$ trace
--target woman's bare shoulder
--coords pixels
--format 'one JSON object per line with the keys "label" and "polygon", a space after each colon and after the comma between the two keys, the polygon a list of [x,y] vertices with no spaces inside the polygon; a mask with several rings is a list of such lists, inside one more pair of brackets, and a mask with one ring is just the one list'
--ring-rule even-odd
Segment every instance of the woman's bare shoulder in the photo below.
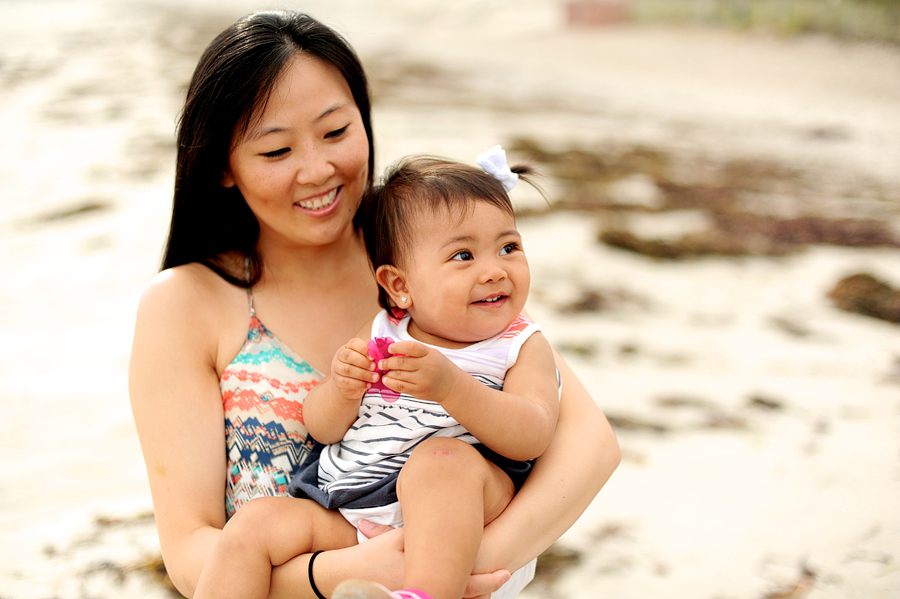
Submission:
{"label": "woman's bare shoulder", "polygon": [[163,307],[167,305],[178,306],[189,309],[195,309],[205,304],[219,300],[224,295],[231,295],[235,288],[208,267],[198,263],[190,263],[161,271],[153,277],[144,290],[141,300],[141,304],[150,304],[154,306]]}
{"label": "woman's bare shoulder", "polygon": [[218,370],[237,353],[247,331],[250,315],[246,290],[231,284],[209,268],[197,262],[167,269],[155,275],[146,287],[140,300],[137,312],[134,348],[139,349],[167,346],[169,352],[185,352],[195,356],[199,351]]}
{"label": "woman's bare shoulder", "polygon": [[209,268],[199,263],[190,263],[161,271],[153,277],[144,290],[138,307],[138,320],[143,317],[160,325],[167,320],[188,321],[195,327],[206,325],[220,326],[229,320],[232,313],[243,320],[248,317],[246,291],[229,283]]}

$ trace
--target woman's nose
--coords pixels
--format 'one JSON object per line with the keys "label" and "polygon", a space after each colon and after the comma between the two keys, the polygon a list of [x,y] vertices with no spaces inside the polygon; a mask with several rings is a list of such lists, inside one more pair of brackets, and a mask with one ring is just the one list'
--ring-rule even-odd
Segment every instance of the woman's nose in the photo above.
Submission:
{"label": "woman's nose", "polygon": [[299,155],[296,173],[296,183],[303,185],[323,185],[335,172],[335,168],[329,157],[321,152],[319,148],[314,147],[310,147]]}

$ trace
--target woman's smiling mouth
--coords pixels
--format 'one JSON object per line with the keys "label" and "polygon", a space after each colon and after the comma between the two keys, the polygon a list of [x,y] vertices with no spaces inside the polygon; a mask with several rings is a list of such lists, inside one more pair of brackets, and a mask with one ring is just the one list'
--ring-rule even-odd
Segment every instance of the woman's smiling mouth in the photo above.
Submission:
{"label": "woman's smiling mouth", "polygon": [[318,210],[330,206],[335,200],[341,187],[337,187],[315,200],[299,201],[294,204],[300,207],[309,210]]}

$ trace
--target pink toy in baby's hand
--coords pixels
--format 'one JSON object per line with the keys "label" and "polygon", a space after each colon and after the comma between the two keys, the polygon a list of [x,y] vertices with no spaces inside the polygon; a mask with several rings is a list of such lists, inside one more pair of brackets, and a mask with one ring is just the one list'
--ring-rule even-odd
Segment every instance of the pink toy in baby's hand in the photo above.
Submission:
{"label": "pink toy in baby's hand", "polygon": [[379,337],[371,340],[367,345],[368,348],[367,353],[375,362],[376,366],[376,371],[379,375],[379,381],[372,383],[372,389],[378,391],[383,399],[388,402],[395,402],[401,396],[397,392],[385,386],[382,380],[383,375],[387,372],[378,368],[379,362],[393,355],[387,348],[395,341],[389,337]]}

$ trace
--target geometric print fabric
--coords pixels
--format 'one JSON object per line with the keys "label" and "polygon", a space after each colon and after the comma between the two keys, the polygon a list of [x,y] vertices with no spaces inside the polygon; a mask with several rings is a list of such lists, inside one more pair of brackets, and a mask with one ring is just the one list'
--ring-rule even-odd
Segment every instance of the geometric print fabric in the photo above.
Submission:
{"label": "geometric print fabric", "polygon": [[323,376],[279,340],[257,319],[251,302],[251,326],[242,348],[233,361],[223,371],[220,381],[224,409],[227,459],[227,474],[225,500],[226,517],[230,518],[243,503],[258,496],[287,496],[287,485],[293,473],[309,453],[314,443],[306,430],[302,412],[303,402],[309,390],[316,386]]}

